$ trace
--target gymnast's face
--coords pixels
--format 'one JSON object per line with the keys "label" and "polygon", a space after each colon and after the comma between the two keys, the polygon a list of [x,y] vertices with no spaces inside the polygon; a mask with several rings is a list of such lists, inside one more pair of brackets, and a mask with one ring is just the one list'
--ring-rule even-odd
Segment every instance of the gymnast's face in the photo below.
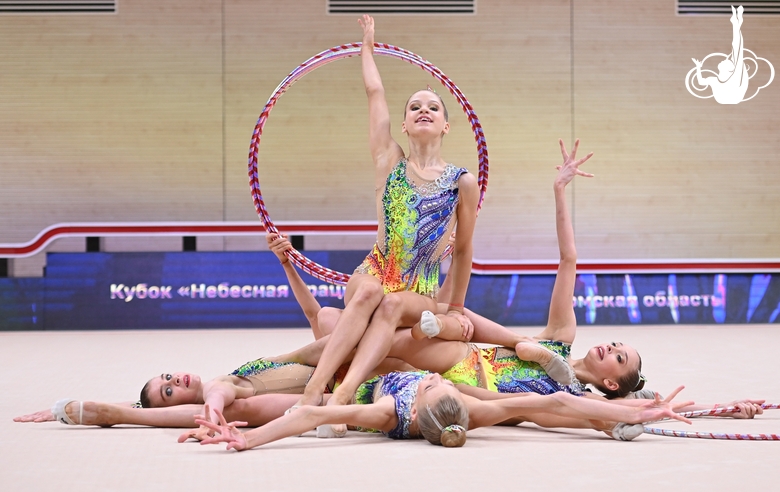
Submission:
{"label": "gymnast's face", "polygon": [[148,393],[149,401],[152,407],[165,407],[177,405],[188,404],[202,403],[201,380],[198,375],[186,373],[179,373],[167,374],[165,373],[150,380],[148,384]]}
{"label": "gymnast's face", "polygon": [[589,371],[607,387],[614,390],[611,386],[629,374],[636,374],[639,370],[640,358],[636,350],[632,347],[621,342],[612,342],[591,347],[584,360]]}
{"label": "gymnast's face", "polygon": [[423,90],[415,93],[410,97],[405,108],[404,121],[402,125],[402,131],[412,136],[428,134],[443,135],[449,132],[449,126],[447,112],[440,97],[435,93],[429,90]]}
{"label": "gymnast's face", "polygon": [[432,406],[443,396],[448,395],[457,399],[461,399],[461,395],[452,382],[443,378],[438,373],[432,373],[425,376],[419,383],[415,403],[415,408],[419,407],[424,409],[426,404]]}

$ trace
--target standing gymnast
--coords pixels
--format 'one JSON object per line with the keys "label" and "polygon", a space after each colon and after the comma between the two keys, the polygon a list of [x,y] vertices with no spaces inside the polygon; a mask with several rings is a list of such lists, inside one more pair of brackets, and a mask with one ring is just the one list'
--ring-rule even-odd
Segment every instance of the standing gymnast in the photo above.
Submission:
{"label": "standing gymnast", "polygon": [[[318,365],[301,398],[296,405],[319,405],[328,382],[351,351],[360,344],[359,349],[365,356],[355,360],[341,387],[335,391],[328,404],[347,404],[371,368],[360,364],[360,360],[378,360],[384,357],[391,342],[384,334],[391,327],[415,325],[422,311],[436,309],[434,297],[438,288],[440,265],[447,240],[457,223],[458,230],[451,269],[452,289],[447,316],[462,317],[463,304],[471,272],[473,235],[479,194],[476,178],[465,169],[446,163],[440,154],[443,136],[449,132],[448,114],[442,99],[430,89],[413,93],[405,105],[402,132],[408,134],[409,156],[391,136],[391,119],[380,74],[373,58],[374,20],[368,15],[358,20],[363,29],[362,70],[369,110],[369,144],[375,168],[376,206],[379,224],[376,244],[366,259],[355,271],[347,285],[344,310],[335,326]],[[458,329],[456,333],[442,333],[442,337],[462,337]]]}

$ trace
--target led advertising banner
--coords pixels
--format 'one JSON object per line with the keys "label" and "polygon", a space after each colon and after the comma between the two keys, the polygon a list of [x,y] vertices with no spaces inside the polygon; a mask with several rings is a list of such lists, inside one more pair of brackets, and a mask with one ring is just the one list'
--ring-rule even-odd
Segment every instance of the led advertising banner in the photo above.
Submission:
{"label": "led advertising banner", "polygon": [[[45,279],[0,279],[0,327],[7,329],[85,330],[94,329],[201,328],[305,327],[308,323],[292,293],[283,269],[275,255],[265,252],[180,252],[172,253],[48,253]],[[322,306],[343,307],[344,287],[330,285],[301,272],[301,276]],[[306,252],[313,261],[350,272],[365,256],[365,252]]]}
{"label": "led advertising banner", "polygon": [[[297,303],[281,266],[273,254],[264,252],[188,252],[184,253],[52,253],[47,256],[46,277],[35,279],[0,278],[0,330],[78,330],[101,329],[305,327],[308,323]],[[579,325],[777,323],[780,312],[780,274],[723,274],[582,274],[577,277],[572,304]],[[546,324],[550,298],[555,279],[554,275],[472,275],[466,302],[467,307],[506,326],[537,326]],[[365,252],[306,252],[312,260],[340,271],[349,272],[362,261]],[[310,291],[323,306],[343,307],[344,287],[331,285],[300,273]]]}
{"label": "led advertising banner", "polygon": [[[602,274],[578,274],[572,302],[578,325],[685,324],[756,323],[778,323],[780,311],[780,275],[776,274],[644,274],[634,275]],[[466,303],[469,308],[507,326],[546,325],[550,295],[556,278],[552,275],[508,275],[504,276],[472,276]]]}

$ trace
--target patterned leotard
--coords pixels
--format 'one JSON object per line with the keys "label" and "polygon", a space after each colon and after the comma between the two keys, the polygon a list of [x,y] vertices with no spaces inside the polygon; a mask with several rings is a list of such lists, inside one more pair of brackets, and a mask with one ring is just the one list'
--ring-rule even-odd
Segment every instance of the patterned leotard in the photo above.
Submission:
{"label": "patterned leotard", "polygon": [[[567,386],[560,384],[550,377],[537,363],[520,360],[514,351],[502,347],[480,348],[471,344],[471,350],[465,358],[441,375],[455,384],[463,384],[485,388],[491,391],[502,393],[519,393],[530,392],[545,395],[561,391],[579,396],[583,394],[583,386],[577,381]],[[540,344],[566,358],[570,355],[570,344],[552,341],[542,340]]]}
{"label": "patterned leotard", "polygon": [[377,243],[364,261],[354,272],[373,275],[382,281],[384,292],[412,291],[432,298],[437,293],[440,265],[447,238],[459,199],[458,178],[469,170],[448,164],[441,176],[434,181],[420,186],[415,186],[407,177],[407,162],[404,157],[394,168],[388,176],[382,198],[384,221]]}
{"label": "patterned leotard", "polygon": [[[429,373],[425,371],[417,371],[415,372],[394,372],[384,375],[375,377],[361,384],[356,392],[355,403],[360,404],[370,404],[382,397],[389,395],[393,396],[395,403],[395,409],[398,420],[397,426],[385,435],[393,439],[410,439],[414,437],[409,435],[409,426],[411,422],[411,411],[421,379]],[[358,429],[366,431],[368,429]]]}
{"label": "patterned leotard", "polygon": [[[277,394],[302,394],[315,369],[311,366],[290,362],[276,363],[261,358],[245,363],[229,375],[243,377],[251,383],[256,395],[272,393]],[[327,390],[331,390],[333,386],[332,382],[327,385]]]}

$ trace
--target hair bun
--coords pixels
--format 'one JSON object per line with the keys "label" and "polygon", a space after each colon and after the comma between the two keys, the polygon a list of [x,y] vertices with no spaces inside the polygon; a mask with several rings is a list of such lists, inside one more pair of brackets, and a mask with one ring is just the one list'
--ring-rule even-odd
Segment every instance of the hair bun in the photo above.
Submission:
{"label": "hair bun", "polygon": [[441,432],[441,444],[445,447],[460,447],[464,445],[466,441],[466,429],[459,425],[455,424],[443,428]]}

